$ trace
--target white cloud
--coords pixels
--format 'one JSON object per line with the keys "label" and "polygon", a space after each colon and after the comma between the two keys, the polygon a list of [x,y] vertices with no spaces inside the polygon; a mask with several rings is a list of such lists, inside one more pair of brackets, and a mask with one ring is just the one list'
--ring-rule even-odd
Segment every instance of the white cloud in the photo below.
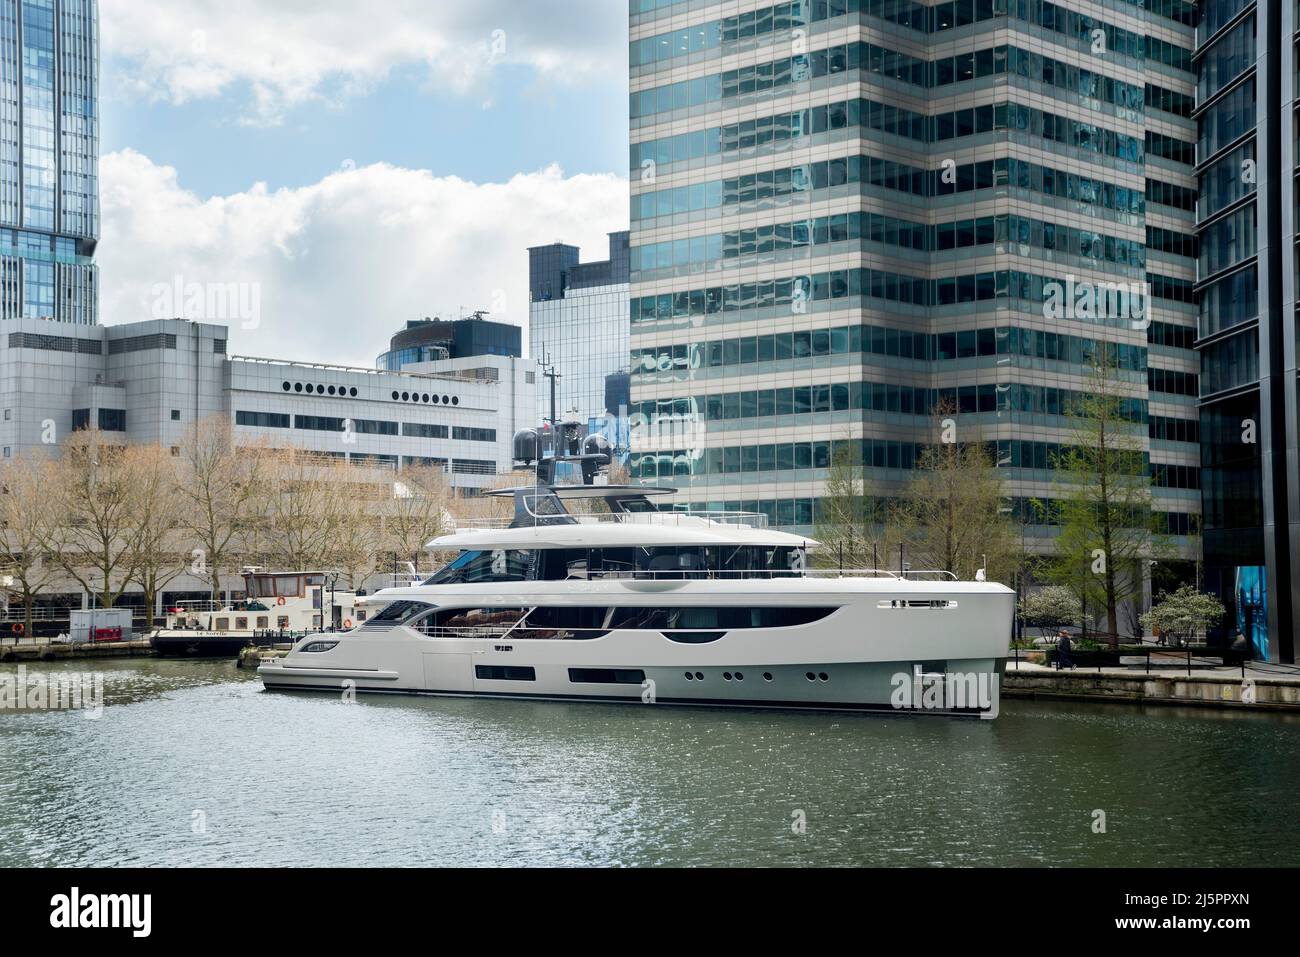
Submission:
{"label": "white cloud", "polygon": [[[607,232],[627,228],[628,183],[614,174],[565,176],[558,166],[516,176],[507,182],[482,184],[384,164],[343,169],[314,184],[271,192],[260,184],[242,193],[205,199],[182,187],[175,170],[130,149],[101,158],[103,234],[99,249],[102,321],[112,324],[178,314],[230,325],[232,353],[368,366],[407,319],[488,308],[496,319],[526,326],[528,307],[527,247],[559,240],[582,246],[584,260],[607,256]],[[178,282],[201,285],[211,296],[239,284],[244,299],[217,297],[198,309],[169,294]]]}
{"label": "white cloud", "polygon": [[251,99],[243,119],[257,123],[278,123],[286,109],[313,98],[335,101],[373,86],[399,67],[423,66],[433,84],[467,94],[481,94],[491,71],[502,65],[526,65],[542,78],[558,82],[608,77],[623,80],[626,76],[626,6],[623,0],[475,0],[465,3],[418,0],[238,0],[104,0],[101,11],[104,56],[114,60],[113,77],[131,94],[182,103],[246,88]]}

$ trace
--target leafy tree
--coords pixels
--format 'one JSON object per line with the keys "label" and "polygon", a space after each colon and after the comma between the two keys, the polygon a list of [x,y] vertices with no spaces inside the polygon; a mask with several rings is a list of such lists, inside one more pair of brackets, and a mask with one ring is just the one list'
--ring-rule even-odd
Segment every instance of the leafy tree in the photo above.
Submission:
{"label": "leafy tree", "polygon": [[1217,625],[1225,617],[1226,609],[1216,597],[1199,591],[1192,585],[1184,585],[1171,594],[1162,593],[1151,611],[1141,617],[1142,626],[1154,633],[1158,630],[1162,641],[1172,636],[1176,646],[1181,646],[1191,637]]}
{"label": "leafy tree", "polygon": [[1168,546],[1158,531],[1152,496],[1152,481],[1144,439],[1146,431],[1129,411],[1130,398],[1124,391],[1110,349],[1103,349],[1095,356],[1086,391],[1068,408],[1071,422],[1069,442],[1054,460],[1057,509],[1060,531],[1049,575],[1054,582],[1074,588],[1086,607],[1104,607],[1111,648],[1118,648],[1119,614],[1122,603],[1142,596],[1145,563],[1168,553]]}

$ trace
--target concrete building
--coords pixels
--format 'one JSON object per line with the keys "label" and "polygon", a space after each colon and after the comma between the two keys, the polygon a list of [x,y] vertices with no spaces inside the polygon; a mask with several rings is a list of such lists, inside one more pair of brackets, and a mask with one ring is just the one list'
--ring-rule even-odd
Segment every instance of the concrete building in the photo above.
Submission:
{"label": "concrete building", "polygon": [[[559,243],[530,249],[530,355],[540,363],[552,365],[560,378],[555,382],[557,417],[575,409],[582,422],[619,416],[619,407],[609,408],[607,396],[626,399],[615,378],[613,393],[607,393],[607,378],[627,372],[629,341],[628,308],[628,267],[629,233],[619,232],[609,234],[609,260],[581,264],[579,247]],[[551,418],[551,387],[545,383],[540,396],[540,418]]]}
{"label": "concrete building", "polygon": [[435,463],[447,469],[457,486],[471,493],[511,470],[511,439],[516,430],[535,424],[536,366],[515,356],[488,355],[415,363],[398,372],[227,355],[228,332],[224,326],[176,320],[159,320],[108,327],[63,325],[40,320],[18,319],[8,322],[0,340],[0,454],[6,459],[34,448],[52,447],[77,428],[92,426],[132,441],[177,446],[195,422],[217,415],[229,417],[239,437],[314,451],[374,467],[398,470],[407,465]]}
{"label": "concrete building", "polygon": [[[1158,511],[1185,559],[1193,559],[1199,522],[1196,321],[1194,5],[1180,0],[1051,3],[1046,0],[792,3],[631,1],[630,122],[633,473],[643,480],[677,485],[694,505],[765,512],[776,525],[813,531],[831,460],[844,444],[885,498],[907,481],[922,447],[935,441],[934,410],[955,408],[960,439],[995,447],[1029,548],[1048,551],[1055,531],[1031,504],[1053,498],[1052,457],[1069,438],[1068,403],[1087,388],[1090,358],[1106,349],[1122,378],[1128,414],[1150,452]],[[1049,311],[1052,288],[1121,283],[1150,307],[1143,315],[1079,317]]]}

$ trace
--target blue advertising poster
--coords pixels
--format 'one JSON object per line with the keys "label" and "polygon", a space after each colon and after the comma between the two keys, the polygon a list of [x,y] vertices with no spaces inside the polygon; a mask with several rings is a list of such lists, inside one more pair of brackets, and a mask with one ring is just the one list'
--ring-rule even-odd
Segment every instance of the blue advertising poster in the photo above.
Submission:
{"label": "blue advertising poster", "polygon": [[1246,637],[1256,657],[1263,659],[1268,657],[1266,568],[1259,566],[1237,567],[1235,592],[1237,611],[1237,631]]}

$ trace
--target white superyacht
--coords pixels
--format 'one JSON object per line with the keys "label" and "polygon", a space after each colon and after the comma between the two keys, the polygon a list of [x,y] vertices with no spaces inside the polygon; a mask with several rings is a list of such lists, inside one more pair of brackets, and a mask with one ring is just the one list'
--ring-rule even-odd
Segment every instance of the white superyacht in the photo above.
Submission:
{"label": "white superyacht", "polygon": [[[893,572],[813,571],[806,560],[814,541],[766,527],[765,516],[663,510],[654,503],[674,490],[642,486],[554,485],[539,479],[538,485],[497,493],[514,496],[515,516],[506,526],[463,529],[429,543],[434,551],[459,553],[455,560],[422,583],[377,592],[369,619],[350,633],[308,636],[285,657],[258,668],[265,688],[688,705],[890,711],[918,704],[923,677],[933,686],[983,688],[983,694],[936,699],[933,712],[994,715],[1012,629],[1015,595],[999,584]],[[591,483],[596,464],[608,460],[597,443],[575,457]],[[541,465],[553,476],[554,458]]]}

